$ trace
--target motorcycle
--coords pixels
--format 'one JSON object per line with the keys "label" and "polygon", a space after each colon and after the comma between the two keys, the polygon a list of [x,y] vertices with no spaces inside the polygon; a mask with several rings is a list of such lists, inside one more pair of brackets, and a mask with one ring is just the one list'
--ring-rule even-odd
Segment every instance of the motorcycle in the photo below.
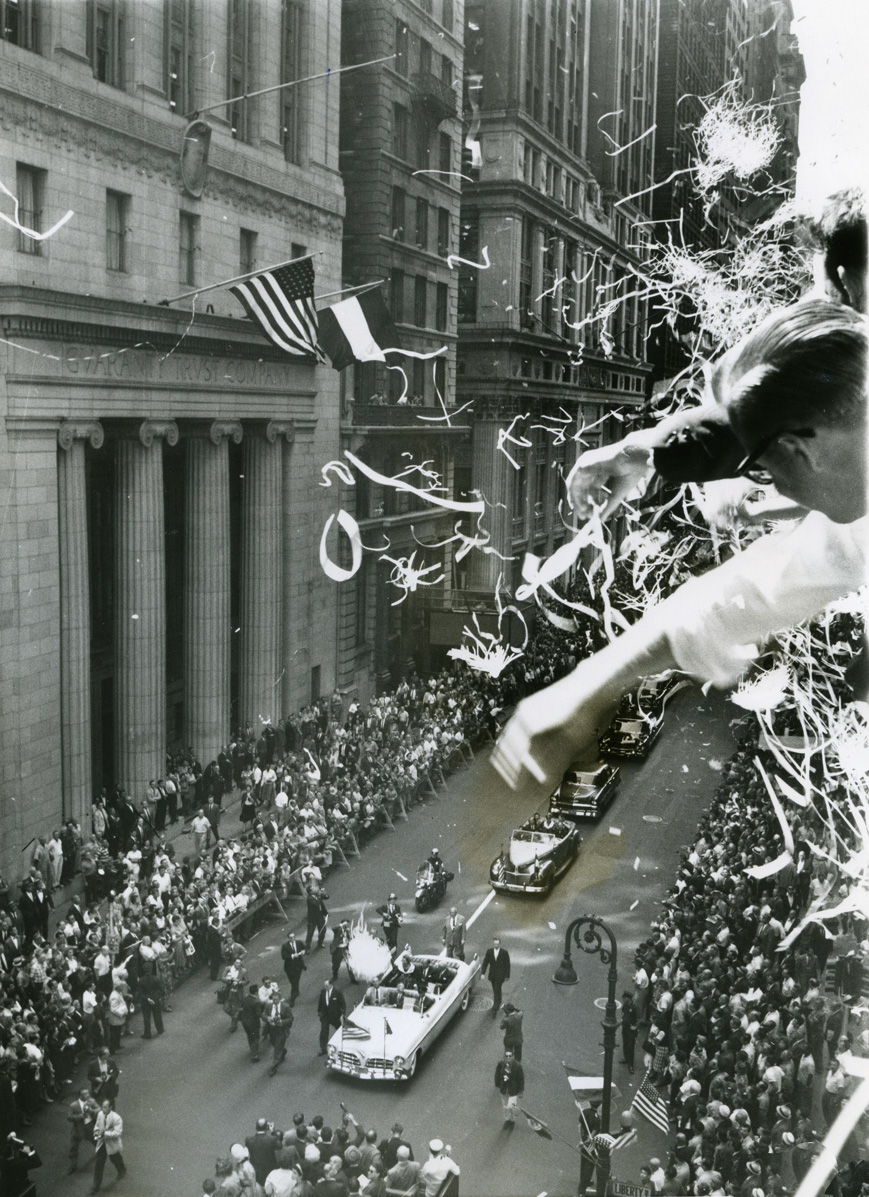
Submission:
{"label": "motorcycle", "polygon": [[452,880],[454,876],[452,872],[443,870],[436,873],[430,864],[426,863],[418,868],[416,882],[415,905],[417,912],[423,912],[433,908],[445,894],[448,882]]}

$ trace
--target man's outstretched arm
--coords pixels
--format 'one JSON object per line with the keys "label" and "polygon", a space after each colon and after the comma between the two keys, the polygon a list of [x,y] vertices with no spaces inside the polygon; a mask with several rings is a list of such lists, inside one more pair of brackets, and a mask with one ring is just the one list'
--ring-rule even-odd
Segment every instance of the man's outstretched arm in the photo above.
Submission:
{"label": "man's outstretched arm", "polygon": [[659,621],[643,619],[607,647],[583,661],[568,675],[541,691],[522,700],[501,734],[490,762],[512,789],[557,785],[570,761],[587,756],[597,757],[597,733],[608,725],[622,696],[643,677],[673,668],[676,664],[668,639]]}

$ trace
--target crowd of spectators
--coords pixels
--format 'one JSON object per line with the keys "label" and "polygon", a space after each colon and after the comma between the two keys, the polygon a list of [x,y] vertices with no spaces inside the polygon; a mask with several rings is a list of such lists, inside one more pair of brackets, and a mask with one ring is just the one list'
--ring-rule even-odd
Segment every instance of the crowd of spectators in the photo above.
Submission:
{"label": "crowd of spectators", "polygon": [[297,1112],[286,1130],[260,1117],[252,1134],[234,1144],[215,1163],[215,1177],[203,1181],[203,1197],[344,1197],[363,1191],[367,1197],[446,1197],[456,1191],[460,1168],[452,1159],[450,1147],[437,1137],[428,1142],[427,1158],[417,1159],[401,1123],[395,1122],[387,1135],[372,1128],[364,1129],[342,1103],[340,1124],[333,1130],[320,1113],[309,1119]]}
{"label": "crowd of spectators", "polygon": [[[675,1138],[667,1167],[644,1179],[657,1193],[778,1197],[793,1193],[819,1152],[826,1133],[857,1080],[846,1070],[849,1054],[869,1056],[869,1030],[862,1004],[863,965],[869,945],[869,923],[857,910],[811,922],[781,951],[782,940],[810,913],[838,906],[848,890],[840,864],[857,845],[857,828],[842,818],[832,825],[829,812],[846,809],[844,797],[818,767],[811,776],[819,796],[804,806],[789,805],[787,817],[795,847],[785,856],[785,838],[756,761],[773,775],[776,761],[759,745],[757,719],[746,714],[733,723],[739,747],[724,767],[711,804],[701,820],[696,841],[684,852],[676,883],[650,936],[637,951],[633,999],[627,1002],[622,1026],[631,1045],[638,1024],[650,1077],[667,1100]],[[842,1159],[835,1192],[850,1197],[868,1192],[869,1164],[853,1155]],[[823,667],[818,646],[823,639],[840,662],[856,650],[859,629],[845,616],[836,636],[815,639],[816,666]],[[782,856],[779,869],[766,875],[763,867]]]}
{"label": "crowd of spectators", "polygon": [[[412,675],[364,708],[337,695],[259,729],[244,728],[204,770],[190,750],[175,756],[138,799],[119,788],[96,799],[89,837],[74,820],[34,844],[30,869],[16,897],[0,882],[0,1122],[8,1132],[30,1124],[43,1102],[53,1102],[71,1082],[83,1055],[98,1063],[95,1094],[139,1011],[145,1039],[160,1033],[177,980],[203,962],[214,979],[273,891],[281,900],[320,882],[325,871],[427,796],[484,736],[497,734],[502,712],[523,695],[550,683],[600,645],[602,622],[578,612],[568,633],[539,616],[523,655],[497,678],[457,663],[426,681]],[[653,1077],[668,1097],[676,1137],[668,1164],[652,1187],[665,1193],[785,1194],[806,1171],[852,1082],[838,1058],[849,1051],[869,1054],[869,1031],[846,1021],[846,1005],[859,997],[868,926],[853,912],[825,924],[811,923],[786,953],[777,944],[807,911],[829,901],[842,880],[834,865],[808,846],[832,847],[821,807],[809,804],[790,818],[796,848],[787,866],[764,878],[744,872],[783,852],[781,830],[753,761],[759,750],[756,724],[747,716],[738,723],[740,746],[728,764],[661,918],[638,954],[635,1005]],[[272,1189],[275,1194],[354,1192],[363,1173],[368,1194],[389,1194],[388,1170],[358,1169],[358,1128],[349,1116],[335,1133],[297,1144],[282,1136]],[[219,1165],[214,1192],[252,1192],[249,1163],[235,1151]],[[860,637],[845,615],[814,641],[813,651],[853,655]],[[68,903],[49,936],[52,893],[81,871],[85,894]],[[219,825],[226,800],[239,790],[242,834],[222,839]],[[194,850],[179,860],[165,829],[178,819],[190,822]],[[834,993],[825,992],[826,962],[832,946],[838,959]],[[602,599],[582,583],[568,597],[598,608]],[[620,591],[630,590],[629,570],[616,570]]]}
{"label": "crowd of spectators", "polygon": [[[75,820],[33,844],[29,871],[17,890],[0,881],[0,1122],[9,1131],[30,1125],[43,1103],[52,1103],[70,1084],[82,1058],[118,1053],[140,1012],[143,1038],[161,1034],[175,985],[194,967],[206,963],[214,980],[232,956],[232,947],[264,914],[265,899],[274,892],[280,900],[319,882],[327,869],[428,796],[486,735],[496,735],[503,708],[576,664],[571,638],[543,623],[522,658],[496,679],[457,663],[426,681],[412,675],[364,708],[335,694],[257,732],[247,727],[203,769],[191,749],[168,760],[165,778],[154,779],[138,799],[120,787],[97,796],[88,836]],[[219,830],[225,802],[239,789],[242,833],[227,840]],[[183,819],[192,831],[193,851],[179,859],[166,828]],[[48,923],[60,886],[80,872],[84,887]]]}

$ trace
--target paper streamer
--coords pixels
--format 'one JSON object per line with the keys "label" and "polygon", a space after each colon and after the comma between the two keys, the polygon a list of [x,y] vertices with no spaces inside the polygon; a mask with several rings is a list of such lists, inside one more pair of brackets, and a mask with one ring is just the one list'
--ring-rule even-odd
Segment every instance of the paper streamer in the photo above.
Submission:
{"label": "paper streamer", "polygon": [[388,477],[371,468],[360,460],[349,450],[345,450],[345,457],[353,466],[370,479],[382,485],[411,493],[425,501],[448,510],[481,514],[485,513],[485,504],[482,499],[472,502],[467,502],[445,499],[428,491],[422,490],[409,484],[401,479]]}
{"label": "paper streamer", "polygon": [[757,879],[763,879],[776,874],[781,871],[793,860],[790,851],[785,851],[779,855],[776,859],[757,866],[749,866],[744,869],[745,873]]}
{"label": "paper streamer", "polygon": [[1,181],[0,190],[13,200],[14,208],[14,213],[12,217],[0,212],[0,218],[24,235],[35,241],[41,242],[49,238],[72,218],[74,211],[70,210],[46,232],[39,232],[22,225],[18,220],[19,204],[17,196],[7,188]]}
{"label": "paper streamer", "polygon": [[[319,554],[321,567],[326,575],[331,579],[339,582],[349,580],[359,571],[362,559],[362,547],[360,530],[357,521],[342,508],[336,515],[329,515],[321,537]],[[349,539],[351,548],[351,566],[348,570],[336,564],[329,556],[326,545],[328,534],[333,522],[336,518],[339,525],[343,528]]]}
{"label": "paper streamer", "polygon": [[795,847],[792,830],[785,816],[784,810],[771,782],[764,769],[759,757],[755,756],[754,763],[760,773],[771,800],[774,809],[781,828],[783,841],[786,851],[792,855]]}
{"label": "paper streamer", "polygon": [[446,262],[449,268],[453,269],[456,264],[460,264],[478,269],[489,269],[491,265],[488,255],[488,246],[483,246],[481,252],[482,262],[476,262],[465,259],[457,255],[451,254],[447,256]]}

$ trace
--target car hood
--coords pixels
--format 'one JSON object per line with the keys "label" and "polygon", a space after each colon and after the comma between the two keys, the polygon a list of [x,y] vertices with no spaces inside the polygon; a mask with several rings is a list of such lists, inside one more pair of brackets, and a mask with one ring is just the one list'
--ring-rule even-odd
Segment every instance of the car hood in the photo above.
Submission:
{"label": "car hood", "polygon": [[367,1032],[369,1037],[363,1039],[350,1025],[342,1032],[340,1027],[331,1038],[330,1044],[340,1050],[355,1051],[365,1057],[373,1056],[390,1058],[397,1054],[405,1054],[406,1047],[410,1045],[420,1030],[429,1020],[428,1016],[409,1010],[401,1010],[392,1007],[358,1006],[348,1017],[350,1023]]}
{"label": "car hood", "polygon": [[549,855],[557,841],[553,837],[546,841],[536,842],[511,841],[509,848],[509,858],[512,865],[516,868],[526,867],[531,864],[537,859],[542,859]]}

